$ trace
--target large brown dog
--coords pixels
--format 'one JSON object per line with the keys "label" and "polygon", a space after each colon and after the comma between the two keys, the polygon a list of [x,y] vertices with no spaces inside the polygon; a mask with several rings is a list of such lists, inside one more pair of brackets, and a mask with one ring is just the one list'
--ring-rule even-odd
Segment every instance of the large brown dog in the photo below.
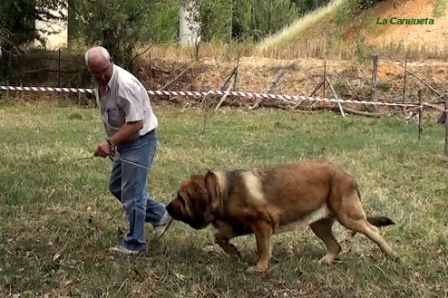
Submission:
{"label": "large brown dog", "polygon": [[211,224],[217,229],[215,240],[226,253],[239,255],[237,248],[228,242],[231,238],[254,233],[256,238],[258,263],[247,271],[267,271],[271,257],[272,244],[271,239],[272,235],[294,229],[297,224],[309,226],[312,230],[326,245],[327,253],[319,262],[329,264],[336,260],[342,248],[332,233],[332,225],[335,219],[348,229],[364,234],[378,245],[386,256],[397,257],[396,254],[380,235],[377,227],[395,224],[392,220],[384,216],[370,217],[365,215],[360,200],[360,193],[355,179],[340,168],[330,163],[316,160],[306,160],[287,165],[261,169],[208,172],[204,175],[194,175],[181,185],[176,198],[167,205],[167,211],[176,220],[182,221],[195,229],[202,229]]}

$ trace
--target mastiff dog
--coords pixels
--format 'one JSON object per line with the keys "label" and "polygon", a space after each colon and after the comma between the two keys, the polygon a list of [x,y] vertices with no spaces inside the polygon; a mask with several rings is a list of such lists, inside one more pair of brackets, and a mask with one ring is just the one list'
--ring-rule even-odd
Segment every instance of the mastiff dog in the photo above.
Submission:
{"label": "mastiff dog", "polygon": [[209,170],[203,175],[193,175],[186,181],[181,184],[176,197],[167,206],[167,211],[174,219],[182,222],[197,230],[205,228],[211,224],[216,228],[215,241],[228,254],[240,255],[238,249],[228,241],[236,237],[255,233],[258,261],[255,266],[250,266],[246,271],[253,272],[265,272],[268,268],[272,253],[272,235],[292,230],[298,226],[308,226],[325,244],[327,251],[320,263],[329,264],[338,259],[341,247],[332,232],[332,226],[335,220],[351,231],[362,233],[374,242],[387,257],[398,258],[397,254],[385,241],[376,228],[395,224],[390,218],[383,216],[369,216],[365,214],[360,199],[360,192],[355,178],[339,167],[329,162],[318,160],[303,160],[289,164],[248,170],[214,171]]}

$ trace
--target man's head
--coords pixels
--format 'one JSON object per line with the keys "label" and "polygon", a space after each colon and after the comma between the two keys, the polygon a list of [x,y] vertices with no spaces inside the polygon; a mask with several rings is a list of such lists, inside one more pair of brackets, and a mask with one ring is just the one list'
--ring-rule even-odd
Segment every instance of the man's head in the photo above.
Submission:
{"label": "man's head", "polygon": [[107,85],[109,81],[112,76],[113,70],[113,64],[111,60],[110,56],[108,52],[105,48],[98,46],[99,47],[94,47],[85,52],[85,57],[84,55],[86,65],[94,79],[101,85]]}

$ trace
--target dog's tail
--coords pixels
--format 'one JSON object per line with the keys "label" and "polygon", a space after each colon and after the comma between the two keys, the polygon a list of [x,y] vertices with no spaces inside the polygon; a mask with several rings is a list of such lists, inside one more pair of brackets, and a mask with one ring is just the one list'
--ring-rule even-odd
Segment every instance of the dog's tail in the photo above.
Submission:
{"label": "dog's tail", "polygon": [[385,216],[367,216],[367,221],[374,226],[379,227],[387,226],[396,224],[391,220],[391,219]]}

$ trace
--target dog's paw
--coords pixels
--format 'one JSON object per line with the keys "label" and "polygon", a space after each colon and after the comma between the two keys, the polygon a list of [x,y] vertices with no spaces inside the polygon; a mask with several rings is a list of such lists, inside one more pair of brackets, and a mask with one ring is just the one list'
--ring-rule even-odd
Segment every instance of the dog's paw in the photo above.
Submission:
{"label": "dog's paw", "polygon": [[399,262],[403,259],[395,252],[393,254],[389,255],[388,256],[389,259],[395,262]]}
{"label": "dog's paw", "polygon": [[339,261],[341,259],[338,257],[336,257],[332,255],[326,255],[319,260],[318,259],[318,264],[321,265],[330,265],[334,263]]}
{"label": "dog's paw", "polygon": [[242,258],[242,256],[240,252],[236,246],[232,244],[230,244],[229,249],[228,251],[227,251],[229,255],[231,255],[235,256],[239,258]]}
{"label": "dog's paw", "polygon": [[267,271],[267,268],[260,268],[257,266],[253,266],[249,267],[246,271],[246,272],[251,273],[263,273]]}
{"label": "dog's paw", "polygon": [[235,252],[235,256],[239,259],[243,259],[242,256],[242,255],[239,250],[236,250]]}

